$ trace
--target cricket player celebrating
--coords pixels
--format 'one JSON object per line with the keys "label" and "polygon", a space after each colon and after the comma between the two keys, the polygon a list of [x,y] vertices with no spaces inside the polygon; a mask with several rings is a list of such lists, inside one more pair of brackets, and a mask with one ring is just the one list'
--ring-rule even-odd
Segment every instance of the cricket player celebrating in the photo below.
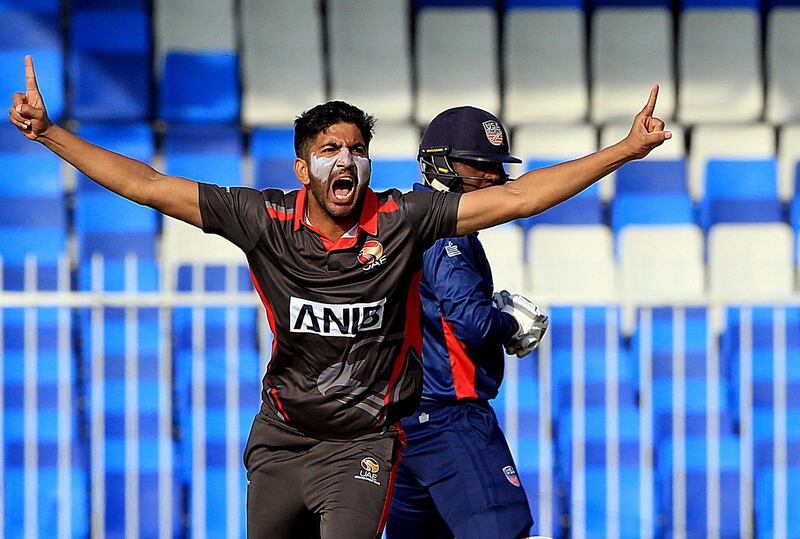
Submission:
{"label": "cricket player celebrating", "polygon": [[275,340],[262,386],[262,405],[254,420],[244,457],[248,475],[247,529],[250,539],[283,539],[320,536],[324,539],[364,539],[379,536],[385,523],[402,437],[397,427],[399,420],[417,410],[422,387],[420,305],[419,287],[423,254],[439,238],[463,235],[504,222],[537,214],[572,196],[625,163],[644,156],[671,136],[652,115],[658,90],[655,86],[644,109],[637,115],[629,135],[619,143],[578,160],[528,173],[516,181],[465,194],[441,191],[402,193],[395,189],[375,194],[369,187],[371,168],[368,151],[375,119],[353,106],[338,100],[313,107],[295,120],[295,173],[302,188],[286,193],[276,189],[225,188],[160,173],[147,165],[90,143],[49,121],[30,56],[25,59],[26,92],[13,94],[8,117],[24,136],[45,146],[102,186],[130,200],[229,239],[246,253],[255,288],[262,299]]}

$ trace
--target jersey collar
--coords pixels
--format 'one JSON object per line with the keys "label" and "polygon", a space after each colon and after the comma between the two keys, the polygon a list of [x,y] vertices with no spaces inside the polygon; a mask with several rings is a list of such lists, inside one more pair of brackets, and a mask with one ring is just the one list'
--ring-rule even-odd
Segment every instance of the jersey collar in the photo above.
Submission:
{"label": "jersey collar", "polygon": [[[359,229],[364,230],[368,235],[376,236],[378,231],[378,199],[375,193],[371,188],[367,187],[357,226]],[[310,229],[319,234],[319,231],[303,222],[307,207],[307,201],[308,193],[307,189],[304,185],[298,192],[294,212],[294,231],[300,230],[301,225],[305,225]]]}

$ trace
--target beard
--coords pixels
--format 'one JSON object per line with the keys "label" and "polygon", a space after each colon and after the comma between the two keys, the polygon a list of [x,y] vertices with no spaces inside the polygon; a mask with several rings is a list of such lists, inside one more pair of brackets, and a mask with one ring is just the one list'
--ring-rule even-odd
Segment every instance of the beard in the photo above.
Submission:
{"label": "beard", "polygon": [[329,216],[335,220],[346,219],[355,216],[360,208],[365,195],[367,185],[359,181],[354,188],[354,194],[351,200],[346,203],[338,203],[333,195],[332,181],[322,181],[310,174],[310,181],[307,187],[318,204]]}

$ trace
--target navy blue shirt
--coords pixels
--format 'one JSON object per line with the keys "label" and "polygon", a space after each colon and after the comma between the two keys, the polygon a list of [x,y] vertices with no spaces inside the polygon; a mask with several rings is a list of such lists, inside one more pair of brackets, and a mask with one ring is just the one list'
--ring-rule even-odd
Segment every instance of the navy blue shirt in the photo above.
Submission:
{"label": "navy blue shirt", "polygon": [[[496,309],[492,302],[493,284],[490,266],[476,232],[460,237],[441,238],[423,256],[423,275],[420,287],[423,312],[423,365],[424,375],[423,398],[444,401],[453,401],[465,399],[491,399],[496,396],[503,377],[504,357],[502,346],[514,333],[517,327],[513,317]],[[431,189],[426,186],[415,184],[414,191]]]}

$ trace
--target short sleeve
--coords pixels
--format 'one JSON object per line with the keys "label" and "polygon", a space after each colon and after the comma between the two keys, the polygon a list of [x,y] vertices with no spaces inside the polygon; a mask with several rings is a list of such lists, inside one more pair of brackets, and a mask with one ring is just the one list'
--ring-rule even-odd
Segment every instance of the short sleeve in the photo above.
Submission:
{"label": "short sleeve", "polygon": [[457,193],[441,191],[426,191],[409,192],[402,195],[400,205],[410,223],[418,239],[426,249],[432,245],[439,238],[456,236],[456,232],[458,208],[461,194]]}
{"label": "short sleeve", "polygon": [[204,232],[217,234],[229,240],[247,253],[255,246],[261,234],[269,224],[269,218],[266,208],[264,197],[261,191],[255,189],[243,187],[222,187],[214,185],[201,183],[199,191],[199,202]]}

